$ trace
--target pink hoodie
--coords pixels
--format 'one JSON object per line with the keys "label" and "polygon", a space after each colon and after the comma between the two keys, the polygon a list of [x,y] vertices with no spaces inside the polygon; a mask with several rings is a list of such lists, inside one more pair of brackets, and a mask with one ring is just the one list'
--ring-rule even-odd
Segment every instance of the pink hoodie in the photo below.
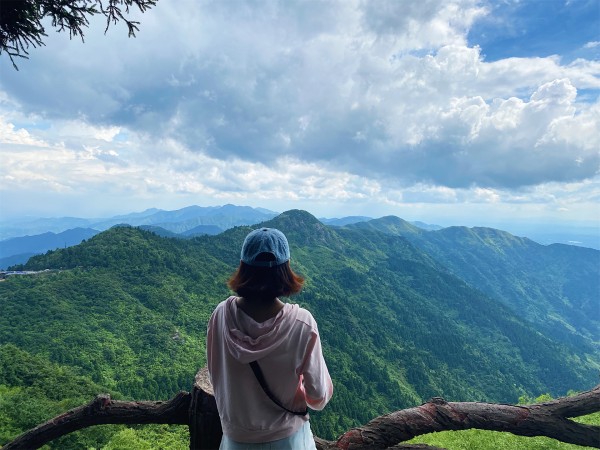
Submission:
{"label": "pink hoodie", "polygon": [[208,325],[207,338],[207,363],[224,434],[235,441],[248,443],[267,442],[287,437],[296,432],[309,417],[292,415],[274,404],[265,393],[256,379],[248,363],[257,359],[268,386],[278,400],[289,409],[296,411],[304,410],[307,406],[314,410],[322,410],[333,395],[333,386],[323,356],[316,322],[310,312],[294,304],[285,304],[283,309],[274,317],[262,323],[256,322],[236,305],[236,297],[232,296],[218,305],[212,315]]}

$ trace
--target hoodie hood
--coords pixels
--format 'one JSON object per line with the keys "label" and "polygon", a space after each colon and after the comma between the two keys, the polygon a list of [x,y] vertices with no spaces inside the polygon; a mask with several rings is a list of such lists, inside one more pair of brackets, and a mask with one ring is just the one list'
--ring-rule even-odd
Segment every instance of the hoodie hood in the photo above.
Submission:
{"label": "hoodie hood", "polygon": [[263,358],[277,348],[280,344],[286,340],[298,315],[299,306],[285,303],[282,309],[275,317],[260,323],[255,321],[237,306],[236,297],[230,297],[227,301],[224,309],[226,326],[225,339],[227,348],[232,357],[244,364]]}

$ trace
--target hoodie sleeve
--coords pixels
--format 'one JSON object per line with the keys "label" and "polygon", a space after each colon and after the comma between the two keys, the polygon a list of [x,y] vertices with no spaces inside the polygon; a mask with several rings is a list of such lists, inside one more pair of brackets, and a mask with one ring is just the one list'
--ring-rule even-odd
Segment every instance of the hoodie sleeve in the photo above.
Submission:
{"label": "hoodie sleeve", "polygon": [[209,379],[214,386],[215,377],[216,378],[220,377],[224,370],[223,349],[224,345],[221,337],[223,333],[223,312],[226,305],[226,301],[219,303],[212,313],[207,325],[206,348],[206,354],[207,366],[209,374]]}
{"label": "hoodie sleeve", "polygon": [[213,373],[215,365],[213,360],[214,352],[214,335],[216,326],[215,322],[217,313],[215,309],[212,314],[208,323],[207,327],[206,350],[206,357],[210,383],[213,384]]}
{"label": "hoodie sleeve", "polygon": [[306,402],[309,407],[314,410],[322,410],[330,400],[333,394],[333,385],[322,352],[320,337],[315,322],[308,345],[302,369],[303,384]]}

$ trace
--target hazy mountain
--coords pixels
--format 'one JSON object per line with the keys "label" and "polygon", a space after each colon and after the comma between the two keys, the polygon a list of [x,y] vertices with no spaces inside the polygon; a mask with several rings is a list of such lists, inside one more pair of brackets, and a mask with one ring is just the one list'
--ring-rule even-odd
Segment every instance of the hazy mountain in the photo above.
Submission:
{"label": "hazy mountain", "polygon": [[372,217],[362,216],[346,216],[348,217],[336,218],[318,218],[321,222],[327,225],[336,226],[343,226],[354,223],[367,221],[372,220]]}
{"label": "hazy mountain", "polygon": [[70,217],[63,217],[61,218],[29,218],[13,220],[6,220],[0,221],[0,241],[16,237],[20,237],[43,234],[48,232],[59,233],[70,229],[81,228],[91,228],[96,219],[89,219]]}
{"label": "hazy mountain", "polygon": [[140,225],[139,228],[146,231],[149,231],[162,237],[178,238],[182,238],[183,236],[179,234],[170,231],[158,226],[150,225]]}
{"label": "hazy mountain", "polygon": [[420,221],[412,221],[411,224],[416,226],[422,229],[430,231],[435,230],[439,230],[443,228],[445,227],[443,227],[438,225],[425,223]]}
{"label": "hazy mountain", "polygon": [[47,251],[70,246],[75,245],[99,233],[97,230],[86,228],[75,228],[58,233],[48,232],[39,235],[19,237],[0,241],[0,269],[5,269],[11,265],[25,263],[29,257],[35,254],[43,253]]}
{"label": "hazy mountain", "polygon": [[215,235],[220,233],[224,230],[215,225],[200,225],[189,230],[185,231],[181,233],[176,233],[168,230],[162,227],[153,225],[142,225],[138,228],[148,231],[150,231],[162,237],[179,238],[184,239],[188,239],[196,236],[209,235]]}
{"label": "hazy mountain", "polygon": [[147,225],[154,225],[179,234],[201,225],[212,225],[224,229],[240,225],[248,225],[270,219],[278,214],[274,212],[267,212],[263,209],[259,210],[248,206],[237,206],[228,204],[223,206],[211,207],[190,206],[175,211],[154,210],[149,214],[119,216],[94,225],[102,230],[116,224],[124,222],[134,226]]}
{"label": "hazy mountain", "polygon": [[195,227],[182,233],[180,235],[191,237],[201,235],[215,235],[220,233],[225,230],[215,225],[199,225]]}
{"label": "hazy mountain", "polygon": [[68,217],[60,218],[37,218],[7,221],[0,222],[0,239],[6,239],[50,232],[59,232],[78,227],[91,228],[102,231],[116,225],[126,223],[133,226],[151,225],[160,227],[175,233],[182,233],[201,225],[208,225],[217,227],[222,230],[241,225],[248,225],[270,219],[278,214],[267,209],[233,205],[229,205],[209,207],[191,206],[177,210],[167,211],[154,208],[140,212],[100,219],[99,218],[89,219]]}
{"label": "hazy mountain", "polygon": [[12,266],[17,265],[24,264],[31,257],[39,253],[26,253],[20,254],[12,255],[0,258],[0,270],[5,270]]}
{"label": "hazy mountain", "polygon": [[[327,225],[334,226],[339,226],[339,227],[362,222],[368,222],[374,219],[366,216],[346,216],[348,217],[336,218],[320,218],[319,220],[323,223]],[[412,225],[425,230],[438,230],[444,228],[441,226],[433,224],[429,224],[419,221],[414,221],[410,222],[404,221],[408,225]]]}
{"label": "hazy mountain", "polygon": [[[106,218],[96,218],[88,219],[71,217],[57,218],[34,218],[0,221],[0,240],[29,235],[35,235],[47,232],[59,232],[78,227],[105,230],[116,224],[127,223],[138,226],[157,226],[169,231],[186,236],[198,234],[218,234],[217,229],[223,230],[240,225],[248,225],[275,217],[279,213],[263,208],[253,208],[245,206],[225,205],[212,207],[191,206],[177,210],[169,211],[152,208],[144,211]],[[560,225],[554,224],[524,224],[507,222],[504,227],[495,227],[509,231],[514,235],[525,236],[541,244],[558,243],[600,249],[600,226],[589,224]],[[342,226],[372,220],[369,216],[348,216],[339,218],[320,218],[323,223],[333,226]],[[411,224],[425,230],[438,230],[444,227],[412,220]],[[196,227],[200,227],[197,232],[186,233]]]}

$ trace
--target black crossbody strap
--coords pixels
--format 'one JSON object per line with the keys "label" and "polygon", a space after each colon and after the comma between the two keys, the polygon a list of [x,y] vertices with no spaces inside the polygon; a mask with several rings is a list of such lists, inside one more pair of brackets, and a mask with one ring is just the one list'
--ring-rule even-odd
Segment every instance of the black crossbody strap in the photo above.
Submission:
{"label": "black crossbody strap", "polygon": [[293,411],[287,408],[283,405],[279,401],[270,390],[267,384],[261,369],[256,360],[249,363],[251,367],[254,374],[262,388],[269,398],[278,406],[288,412],[295,415],[304,416],[308,413],[308,408],[301,412],[299,411]]}

